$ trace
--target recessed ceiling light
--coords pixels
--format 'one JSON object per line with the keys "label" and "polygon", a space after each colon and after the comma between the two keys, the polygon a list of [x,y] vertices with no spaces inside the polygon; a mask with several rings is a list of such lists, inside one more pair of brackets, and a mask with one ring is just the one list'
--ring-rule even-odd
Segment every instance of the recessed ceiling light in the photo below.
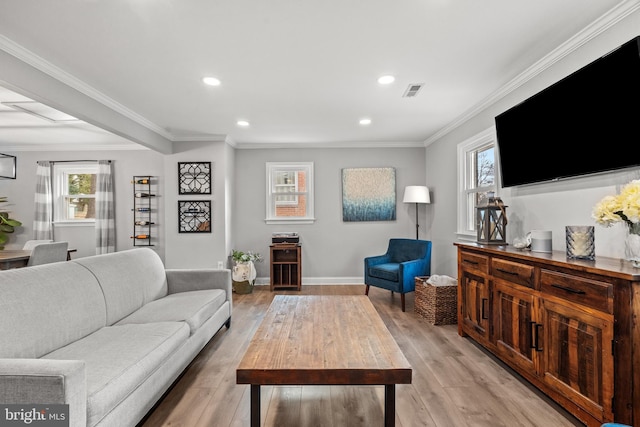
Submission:
{"label": "recessed ceiling light", "polygon": [[378,83],[381,84],[389,84],[394,82],[395,81],[395,77],[391,75],[384,75],[386,76],[382,76],[378,79]]}
{"label": "recessed ceiling light", "polygon": [[363,118],[359,121],[360,125],[370,125],[372,121],[370,118]]}
{"label": "recessed ceiling light", "polygon": [[206,84],[212,86],[218,86],[221,84],[220,80],[214,77],[205,77],[201,80]]}
{"label": "recessed ceiling light", "polygon": [[243,127],[247,127],[249,126],[249,122],[245,120],[238,120],[237,123],[237,125]]}

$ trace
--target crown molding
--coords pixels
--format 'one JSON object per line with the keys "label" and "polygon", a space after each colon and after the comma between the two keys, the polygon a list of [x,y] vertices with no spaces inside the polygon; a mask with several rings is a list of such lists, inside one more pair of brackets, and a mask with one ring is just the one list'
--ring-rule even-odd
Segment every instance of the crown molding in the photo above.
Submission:
{"label": "crown molding", "polygon": [[236,142],[232,145],[237,149],[263,149],[286,148],[425,148],[424,141],[388,141],[376,142],[346,141],[344,142],[333,142],[291,143],[252,142],[250,143]]}
{"label": "crown molding", "polygon": [[222,134],[212,134],[210,135],[174,135],[170,140],[177,143],[182,142],[227,142],[227,136]]}
{"label": "crown molding", "polygon": [[548,54],[503,86],[465,112],[456,119],[424,141],[424,147],[428,146],[464,123],[541,73],[562,59],[639,9],[640,9],[640,0],[625,0],[616,6]]}
{"label": "crown molding", "polygon": [[139,144],[87,144],[83,145],[77,144],[44,144],[24,145],[16,146],[0,144],[0,150],[8,152],[27,152],[36,151],[40,152],[47,151],[127,151],[152,150]]}

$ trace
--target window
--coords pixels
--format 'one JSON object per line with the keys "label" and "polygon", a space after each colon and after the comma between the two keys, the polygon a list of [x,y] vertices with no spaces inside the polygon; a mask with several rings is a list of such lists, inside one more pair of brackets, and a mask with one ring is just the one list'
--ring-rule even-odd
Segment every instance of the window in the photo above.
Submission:
{"label": "window", "polygon": [[267,224],[306,223],[311,223],[315,222],[313,206],[313,162],[289,163],[268,163],[266,165],[266,175],[267,186],[266,197],[266,220]]}
{"label": "window", "polygon": [[96,181],[98,169],[97,163],[93,162],[91,163],[62,163],[54,164],[53,171],[53,188],[54,222],[62,223],[60,222],[74,223],[89,222],[93,223],[95,220],[95,201]]}
{"label": "window", "polygon": [[476,207],[484,202],[491,193],[496,193],[497,188],[495,128],[491,128],[458,145],[457,155],[458,159],[458,187],[459,191],[458,206],[458,234],[463,236],[476,237]]}
{"label": "window", "polygon": [[[281,170],[275,172],[275,188],[274,190],[277,195],[276,202],[276,212],[280,207],[289,206],[297,206],[299,202],[299,198],[296,194],[298,191],[298,177],[299,171],[287,171]],[[280,210],[286,212],[285,208]]]}

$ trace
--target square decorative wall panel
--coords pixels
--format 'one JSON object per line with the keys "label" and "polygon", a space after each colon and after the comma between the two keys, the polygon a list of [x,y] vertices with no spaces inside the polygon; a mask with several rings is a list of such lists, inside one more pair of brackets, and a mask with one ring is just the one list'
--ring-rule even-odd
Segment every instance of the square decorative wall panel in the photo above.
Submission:
{"label": "square decorative wall panel", "polygon": [[211,233],[211,201],[192,200],[188,201],[178,201],[179,233],[199,233],[203,232],[207,233]]}
{"label": "square decorative wall panel", "polygon": [[211,194],[211,162],[178,162],[179,195],[194,194]]}
{"label": "square decorative wall panel", "polygon": [[343,221],[347,222],[360,221],[392,221],[396,219],[395,168],[384,167],[380,168],[346,168],[342,170],[342,197]]}

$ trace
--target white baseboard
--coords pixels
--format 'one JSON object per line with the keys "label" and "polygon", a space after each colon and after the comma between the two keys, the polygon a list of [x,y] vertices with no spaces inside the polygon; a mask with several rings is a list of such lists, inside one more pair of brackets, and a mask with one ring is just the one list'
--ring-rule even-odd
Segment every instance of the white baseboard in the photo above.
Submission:
{"label": "white baseboard", "polygon": [[[338,284],[351,285],[364,285],[364,277],[302,277],[302,285],[334,285]],[[270,277],[256,277],[256,286],[265,285],[270,285]]]}

